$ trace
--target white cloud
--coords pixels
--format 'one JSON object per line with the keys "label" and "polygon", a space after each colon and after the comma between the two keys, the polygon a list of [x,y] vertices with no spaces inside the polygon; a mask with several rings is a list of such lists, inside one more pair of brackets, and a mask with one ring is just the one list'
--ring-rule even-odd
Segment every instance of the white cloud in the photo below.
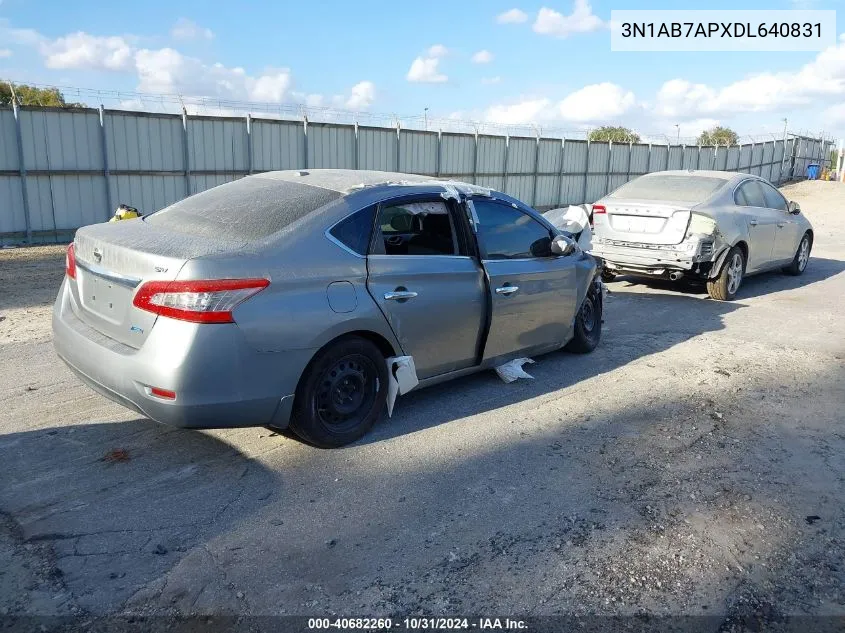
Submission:
{"label": "white cloud", "polygon": [[12,51],[8,49],[0,49],[0,59],[3,58],[8,58],[12,56]]}
{"label": "white cloud", "polygon": [[552,102],[546,98],[530,99],[508,105],[496,105],[492,106],[486,111],[485,120],[492,123],[505,124],[512,125],[529,123],[550,118],[548,112]]}
{"label": "white cloud", "polygon": [[499,76],[496,76],[492,77],[486,77],[481,79],[481,83],[487,85],[492,85],[497,84],[501,82],[501,77]]}
{"label": "white cloud", "polygon": [[407,80],[411,82],[434,83],[444,82],[448,80],[447,76],[439,72],[438,67],[440,59],[436,57],[417,57],[412,63],[407,75]]}
{"label": "white cloud", "polygon": [[528,15],[524,12],[517,8],[513,8],[502,13],[497,16],[496,21],[500,24],[508,24],[523,23],[528,20]]}
{"label": "white cloud", "polygon": [[492,53],[485,49],[477,52],[472,56],[471,61],[474,63],[481,64],[490,63],[494,58]]}
{"label": "white cloud", "polygon": [[444,45],[440,44],[435,44],[428,49],[427,56],[430,57],[437,57],[435,58],[443,57],[447,55],[449,51]]}
{"label": "white cloud", "polygon": [[617,118],[631,109],[636,103],[635,94],[609,82],[589,85],[566,96],[557,106],[561,119],[578,122],[602,122]]}
{"label": "white cloud", "polygon": [[375,85],[370,81],[362,81],[352,87],[350,95],[344,104],[346,108],[357,110],[365,109],[369,107],[375,99]]}
{"label": "white cloud", "polygon": [[181,40],[193,40],[200,39],[211,40],[214,36],[213,32],[208,28],[202,27],[190,19],[184,18],[180,18],[171,29],[171,35],[174,39]]}
{"label": "white cloud", "polygon": [[120,36],[94,36],[81,31],[50,41],[44,38],[40,39],[38,45],[47,67],[54,69],[89,69],[119,71],[131,70],[133,66],[133,48],[127,38]]}
{"label": "white cloud", "polygon": [[587,0],[575,0],[572,14],[564,15],[550,8],[542,7],[539,12],[532,29],[539,34],[550,35],[563,38],[575,33],[591,32],[604,27],[605,23],[592,12],[592,7]]}

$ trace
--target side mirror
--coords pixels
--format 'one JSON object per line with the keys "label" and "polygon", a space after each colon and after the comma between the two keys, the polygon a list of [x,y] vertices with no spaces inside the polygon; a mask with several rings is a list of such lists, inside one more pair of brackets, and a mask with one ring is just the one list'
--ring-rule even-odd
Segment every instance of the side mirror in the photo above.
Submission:
{"label": "side mirror", "polygon": [[793,200],[788,203],[788,210],[790,214],[797,215],[801,213],[801,209],[799,204]]}
{"label": "side mirror", "polygon": [[551,242],[551,250],[554,255],[563,256],[568,256],[575,252],[578,248],[576,242],[570,238],[564,235],[556,235]]}

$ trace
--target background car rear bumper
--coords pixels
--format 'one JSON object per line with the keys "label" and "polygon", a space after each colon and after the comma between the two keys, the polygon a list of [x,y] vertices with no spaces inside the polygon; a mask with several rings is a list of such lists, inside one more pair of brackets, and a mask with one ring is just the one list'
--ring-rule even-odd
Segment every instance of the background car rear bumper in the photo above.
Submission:
{"label": "background car rear bumper", "polygon": [[674,271],[693,272],[709,262],[709,256],[703,257],[694,253],[686,253],[668,249],[620,246],[594,243],[593,253],[604,260],[606,269],[612,272],[623,272],[653,276],[657,276]]}
{"label": "background car rear bumper", "polygon": [[[269,425],[284,427],[288,422],[294,393],[300,376],[315,350],[295,350],[273,353],[261,353],[248,346],[236,324],[193,324],[160,317],[141,349],[135,349],[108,338],[83,322],[75,313],[71,293],[64,282],[53,310],[54,345],[58,355],[83,382],[104,396],[161,423],[184,428],[209,428]],[[176,392],[176,400],[169,400],[153,396],[148,389],[153,386]]]}

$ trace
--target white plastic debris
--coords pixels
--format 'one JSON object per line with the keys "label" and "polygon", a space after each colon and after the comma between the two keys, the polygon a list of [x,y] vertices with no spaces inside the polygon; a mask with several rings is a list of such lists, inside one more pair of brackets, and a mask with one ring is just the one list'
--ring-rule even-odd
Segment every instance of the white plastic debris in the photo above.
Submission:
{"label": "white plastic debris", "polygon": [[495,368],[496,374],[506,383],[510,383],[520,378],[533,379],[533,376],[524,371],[522,366],[527,363],[533,365],[535,361],[529,358],[517,358]]}
{"label": "white plastic debris", "polygon": [[388,416],[392,418],[392,413],[397,395],[404,394],[408,392],[418,385],[419,381],[416,372],[414,361],[412,356],[400,356],[398,357],[390,357],[386,359],[388,371],[388,389],[387,402]]}

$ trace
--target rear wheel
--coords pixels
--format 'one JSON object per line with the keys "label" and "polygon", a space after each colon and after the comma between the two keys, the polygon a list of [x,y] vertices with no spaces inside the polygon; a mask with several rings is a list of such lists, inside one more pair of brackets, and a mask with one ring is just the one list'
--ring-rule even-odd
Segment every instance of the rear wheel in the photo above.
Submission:
{"label": "rear wheel", "polygon": [[791,264],[783,269],[784,273],[796,276],[802,274],[806,268],[810,255],[812,244],[812,239],[809,233],[805,233],[799,245]]}
{"label": "rear wheel", "polygon": [[297,436],[309,443],[322,448],[334,448],[353,442],[361,437],[371,428],[383,409],[386,400],[388,377],[385,360],[377,347],[370,341],[357,337],[349,337],[337,341],[319,352],[312,361],[302,378],[298,387],[290,426]]}
{"label": "rear wheel", "polygon": [[616,277],[616,274],[604,268],[601,273],[601,277],[602,281],[609,282],[613,281]]}
{"label": "rear wheel", "polygon": [[734,299],[743,279],[745,267],[745,260],[742,250],[738,247],[733,247],[729,252],[719,274],[715,279],[711,279],[707,281],[707,290],[710,297],[717,300],[725,301]]}
{"label": "rear wheel", "polygon": [[593,351],[600,341],[602,324],[602,306],[600,290],[596,292],[591,289],[585,298],[575,320],[573,337],[566,345],[564,349],[574,353],[588,353]]}

